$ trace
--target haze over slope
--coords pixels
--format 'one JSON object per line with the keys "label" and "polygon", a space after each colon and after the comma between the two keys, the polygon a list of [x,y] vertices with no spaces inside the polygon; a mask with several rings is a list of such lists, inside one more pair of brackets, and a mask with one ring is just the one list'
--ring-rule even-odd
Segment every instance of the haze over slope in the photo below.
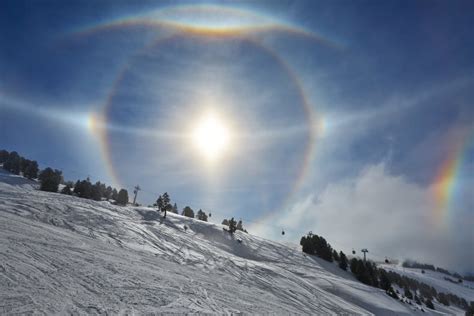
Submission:
{"label": "haze over slope", "polygon": [[[386,295],[382,290],[366,286],[355,280],[350,273],[343,272],[335,266],[303,254],[298,247],[294,248],[237,231],[234,238],[220,226],[172,214],[163,221],[150,208],[118,207],[106,202],[97,202],[70,196],[33,190],[30,185],[12,185],[0,182],[0,313],[38,312],[47,314],[62,312],[111,313],[152,312],[183,313],[187,312],[216,313],[331,314],[409,314],[415,311]],[[236,241],[241,237],[242,243]],[[184,225],[190,228],[185,231]]]}

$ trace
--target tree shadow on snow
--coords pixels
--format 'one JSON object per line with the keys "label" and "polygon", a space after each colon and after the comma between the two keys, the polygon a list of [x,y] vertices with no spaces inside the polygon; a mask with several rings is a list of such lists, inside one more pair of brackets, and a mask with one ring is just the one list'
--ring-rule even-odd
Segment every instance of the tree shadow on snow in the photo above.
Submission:
{"label": "tree shadow on snow", "polygon": [[136,211],[141,215],[143,220],[148,221],[156,221],[160,220],[161,216],[156,211],[144,210],[137,209]]}

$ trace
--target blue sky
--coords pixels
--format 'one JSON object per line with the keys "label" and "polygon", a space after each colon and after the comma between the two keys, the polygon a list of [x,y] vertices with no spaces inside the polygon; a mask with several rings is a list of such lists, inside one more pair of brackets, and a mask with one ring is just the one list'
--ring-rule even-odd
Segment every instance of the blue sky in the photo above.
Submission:
{"label": "blue sky", "polygon": [[[135,183],[142,186],[138,201],[150,205],[161,192],[168,191],[181,209],[186,205],[211,211],[215,222],[231,216],[242,218],[252,232],[281,241],[296,241],[309,229],[326,237],[337,249],[369,248],[377,260],[387,256],[431,261],[462,271],[473,271],[473,173],[474,69],[473,3],[469,1],[357,1],[159,2],[91,1],[3,1],[0,5],[0,147],[20,152],[24,156],[38,160],[42,167],[50,166],[62,169],[67,180],[89,177],[132,190]],[[234,135],[226,155],[210,166],[188,139],[190,131],[205,111],[217,112]],[[440,169],[459,142],[464,144],[449,203],[440,219],[433,214],[438,206],[432,193]],[[280,236],[281,228],[287,231],[285,237]],[[230,31],[224,35],[211,31]]]}

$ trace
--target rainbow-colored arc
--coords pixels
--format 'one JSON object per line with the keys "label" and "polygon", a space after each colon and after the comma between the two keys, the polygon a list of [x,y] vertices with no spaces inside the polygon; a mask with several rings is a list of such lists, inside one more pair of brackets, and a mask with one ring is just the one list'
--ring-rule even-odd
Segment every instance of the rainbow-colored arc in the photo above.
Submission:
{"label": "rainbow-colored arc", "polygon": [[472,130],[465,132],[463,136],[455,142],[447,157],[438,170],[437,175],[434,181],[434,199],[436,204],[435,217],[438,222],[445,222],[445,218],[448,214],[451,208],[451,204],[454,197],[461,173],[462,166],[469,149],[474,144],[474,128]]}
{"label": "rainbow-colored arc", "polygon": [[[159,35],[138,51],[147,51],[151,46],[161,45],[176,36],[183,36],[239,39],[250,43],[257,47],[279,66],[291,80],[300,98],[299,102],[302,106],[305,113],[308,141],[299,171],[295,179],[291,190],[283,201],[281,207],[285,207],[293,194],[302,184],[315,152],[316,135],[322,122],[306,94],[303,88],[298,75],[278,53],[266,45],[264,45],[257,34],[279,32],[303,37],[329,48],[339,50],[341,46],[299,26],[254,11],[226,6],[204,5],[181,5],[168,7],[138,15],[126,16],[75,29],[71,34],[75,37],[89,36],[99,32],[134,27],[143,27],[147,29],[160,30]],[[130,59],[119,72],[101,112],[96,115],[94,129],[100,140],[104,159],[111,175],[116,185],[120,184],[119,178],[113,167],[108,141],[108,113],[118,85],[126,72],[133,57],[132,55]]]}
{"label": "rainbow-colored arc", "polygon": [[146,12],[141,14],[127,15],[105,21],[76,28],[69,33],[77,36],[93,34],[98,31],[103,31],[136,26],[159,28],[179,32],[190,35],[210,36],[219,37],[240,36],[249,37],[259,33],[276,32],[280,32],[302,36],[334,49],[342,49],[341,45],[305,28],[283,20],[275,18],[254,10],[245,9],[226,6],[208,5],[182,5],[172,6]]}

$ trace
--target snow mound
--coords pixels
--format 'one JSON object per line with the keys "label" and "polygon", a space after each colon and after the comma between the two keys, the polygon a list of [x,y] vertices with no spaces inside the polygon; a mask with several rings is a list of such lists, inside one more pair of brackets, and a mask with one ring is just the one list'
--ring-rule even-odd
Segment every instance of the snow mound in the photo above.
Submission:
{"label": "snow mound", "polygon": [[336,266],[305,255],[298,249],[237,231],[235,237],[224,231],[222,226],[170,214],[164,220],[152,209],[140,207],[118,207],[106,202],[97,202],[70,196],[25,189],[25,187],[0,183],[0,314],[32,313],[47,314],[105,314],[160,313],[179,314],[190,313],[231,314],[235,313],[256,314],[302,314],[399,315],[415,313],[409,307],[387,296],[382,290],[366,286],[355,280],[351,274],[340,270]]}

